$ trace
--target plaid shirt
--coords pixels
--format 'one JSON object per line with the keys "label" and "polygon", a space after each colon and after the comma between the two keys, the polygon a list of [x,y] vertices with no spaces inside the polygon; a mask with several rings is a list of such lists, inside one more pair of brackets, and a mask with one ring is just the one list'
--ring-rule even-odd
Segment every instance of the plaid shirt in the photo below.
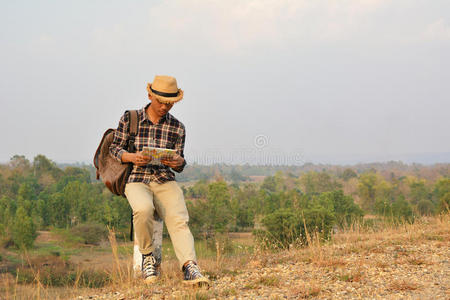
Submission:
{"label": "plaid shirt", "polygon": [[[145,111],[149,104],[138,111],[138,131],[135,140],[135,145],[136,151],[142,151],[144,146],[172,149],[176,150],[177,153],[184,158],[185,130],[184,125],[168,112],[159,120],[158,124],[153,124],[148,117]],[[149,164],[144,166],[133,165],[133,170],[129,177],[128,182],[143,182],[148,184],[153,181],[160,183],[175,180],[175,175],[168,166],[162,165],[153,165]],[[122,154],[127,151],[125,150],[129,136],[129,121],[128,114],[124,113],[120,120],[112,142],[109,149],[111,155],[121,162]],[[182,172],[186,162],[174,171],[178,172]]]}

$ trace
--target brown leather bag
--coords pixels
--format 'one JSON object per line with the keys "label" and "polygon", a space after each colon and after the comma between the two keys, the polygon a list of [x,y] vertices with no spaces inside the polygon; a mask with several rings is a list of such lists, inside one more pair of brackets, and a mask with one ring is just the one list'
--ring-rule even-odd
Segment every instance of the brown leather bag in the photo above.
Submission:
{"label": "brown leather bag", "polygon": [[[94,165],[96,169],[97,180],[101,178],[101,179],[106,186],[113,194],[125,197],[124,190],[129,176],[133,167],[133,163],[120,163],[110,154],[109,149],[114,137],[115,129],[107,129],[105,132],[94,156]],[[129,137],[126,150],[131,153],[136,151],[134,143],[138,128],[138,116],[136,110],[127,111],[130,122],[129,131]]]}

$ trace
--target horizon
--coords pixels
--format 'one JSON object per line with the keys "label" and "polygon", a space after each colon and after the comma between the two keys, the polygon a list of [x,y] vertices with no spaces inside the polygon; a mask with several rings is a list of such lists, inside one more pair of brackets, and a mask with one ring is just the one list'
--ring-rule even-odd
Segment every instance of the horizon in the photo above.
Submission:
{"label": "horizon", "polygon": [[[203,163],[200,161],[190,161],[186,157],[187,165],[209,166],[218,165],[241,166],[247,165],[256,167],[261,166],[276,166],[297,167],[301,167],[308,164],[318,165],[341,166],[348,166],[350,167],[358,165],[383,164],[394,163],[398,163],[410,166],[415,164],[429,166],[439,164],[450,164],[450,152],[446,153],[422,153],[399,156],[390,158],[375,160],[376,159],[356,160],[350,161],[346,160],[338,161],[323,161],[318,160],[304,161],[294,164],[252,163],[248,161],[237,163],[222,161],[212,161],[208,163]],[[44,155],[50,160],[58,165],[70,165],[93,166],[93,161],[57,161],[44,154],[40,153],[32,157],[24,157],[32,163],[35,156],[40,155]],[[0,161],[0,164],[8,164],[12,158],[12,157],[7,161]],[[422,159],[407,159],[408,155],[410,157],[422,157]],[[440,157],[441,159],[433,159],[433,157]],[[399,159],[399,157],[403,157],[405,159]]]}

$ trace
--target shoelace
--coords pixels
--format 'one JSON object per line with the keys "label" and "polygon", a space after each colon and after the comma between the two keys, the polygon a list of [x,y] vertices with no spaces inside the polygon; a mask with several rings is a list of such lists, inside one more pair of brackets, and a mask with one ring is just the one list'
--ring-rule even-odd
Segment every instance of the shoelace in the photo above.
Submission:
{"label": "shoelace", "polygon": [[142,266],[142,270],[144,277],[155,276],[157,275],[156,261],[155,257],[152,256],[154,255],[144,255],[143,257]]}
{"label": "shoelace", "polygon": [[195,279],[202,276],[199,269],[197,265],[193,263],[188,263],[185,267],[185,274],[186,279]]}

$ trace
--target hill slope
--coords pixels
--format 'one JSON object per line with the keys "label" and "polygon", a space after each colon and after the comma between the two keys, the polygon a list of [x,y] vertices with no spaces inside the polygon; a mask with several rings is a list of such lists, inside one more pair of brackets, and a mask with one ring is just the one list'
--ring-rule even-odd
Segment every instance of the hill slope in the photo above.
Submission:
{"label": "hill slope", "polygon": [[316,299],[356,299],[365,298],[388,299],[448,299],[450,295],[450,227],[449,216],[439,218],[424,219],[412,225],[407,225],[396,228],[388,228],[375,232],[364,232],[357,230],[338,233],[333,237],[333,241],[325,245],[315,245],[302,249],[273,253],[260,251],[248,257],[220,258],[216,261],[200,260],[201,265],[205,271],[213,280],[213,286],[209,289],[196,289],[183,287],[174,263],[166,262],[163,266],[164,275],[159,283],[151,287],[146,287],[140,281],[120,284],[114,289],[110,288],[88,296],[79,296],[78,299],[160,299],[164,298],[187,299],[299,299],[303,298]]}

